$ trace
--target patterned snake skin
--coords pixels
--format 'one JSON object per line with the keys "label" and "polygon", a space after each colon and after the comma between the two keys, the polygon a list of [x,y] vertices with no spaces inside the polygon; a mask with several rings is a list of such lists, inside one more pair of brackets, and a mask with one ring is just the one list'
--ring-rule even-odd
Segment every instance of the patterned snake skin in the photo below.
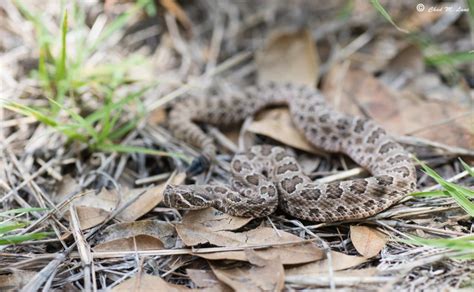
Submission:
{"label": "patterned snake skin", "polygon": [[329,152],[343,152],[371,173],[372,177],[323,184],[311,181],[303,172],[298,162],[281,147],[265,145],[252,147],[248,152],[235,155],[231,163],[232,178],[231,185],[168,185],[164,193],[164,204],[179,209],[197,209],[212,207],[234,216],[255,217],[267,216],[279,208],[292,216],[309,221],[328,222],[365,218],[378,213],[387,208],[415,189],[416,183],[416,172],[408,153],[386,133],[386,131],[369,119],[354,117],[338,112],[328,106],[320,92],[308,87],[289,84],[281,85],[271,83],[263,86],[250,87],[240,94],[233,96],[211,96],[200,99],[188,99],[176,104],[170,112],[170,127],[175,136],[202,149],[203,153],[198,161],[205,164],[210,162],[215,157],[216,148],[211,138],[204,133],[194,122],[203,122],[219,126],[235,124],[269,105],[285,104],[289,106],[294,124],[312,144]]}

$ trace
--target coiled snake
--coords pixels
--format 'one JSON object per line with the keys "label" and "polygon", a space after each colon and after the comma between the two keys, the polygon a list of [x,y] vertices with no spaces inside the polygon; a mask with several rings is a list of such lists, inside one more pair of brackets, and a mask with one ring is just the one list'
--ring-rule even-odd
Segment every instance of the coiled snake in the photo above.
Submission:
{"label": "coiled snake", "polygon": [[179,209],[197,209],[212,207],[234,216],[255,217],[267,216],[278,208],[291,215],[301,219],[320,222],[329,222],[364,218],[378,213],[387,208],[415,189],[416,185],[416,171],[407,151],[387,134],[385,130],[369,119],[350,116],[334,110],[325,101],[322,95],[318,90],[305,86],[270,83],[262,86],[249,87],[240,94],[229,96],[217,96],[213,95],[200,99],[189,99],[176,103],[169,115],[169,126],[175,136],[202,149],[202,155],[198,160],[203,164],[210,163],[216,154],[216,147],[212,139],[203,132],[194,122],[201,122],[216,125],[230,125],[235,124],[269,105],[288,104],[294,124],[312,144],[328,152],[343,152],[371,173],[371,177],[328,183],[319,183],[311,181],[303,172],[296,160],[281,147],[265,145],[254,146],[246,152],[236,154],[231,162],[232,179],[230,185],[168,185],[164,193],[164,204]]}

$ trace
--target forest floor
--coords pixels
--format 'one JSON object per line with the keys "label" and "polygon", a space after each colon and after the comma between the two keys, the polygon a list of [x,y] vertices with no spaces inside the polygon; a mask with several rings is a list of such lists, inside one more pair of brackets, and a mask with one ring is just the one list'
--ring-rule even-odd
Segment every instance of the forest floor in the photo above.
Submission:
{"label": "forest floor", "polygon": [[[311,289],[374,290],[467,290],[474,285],[474,244],[473,227],[474,143],[474,2],[390,1],[252,1],[206,0],[199,1],[155,0],[55,1],[0,1],[0,290],[45,291],[55,290],[174,291],[267,291]],[[344,155],[325,153],[308,143],[296,129],[286,108],[270,108],[247,120],[239,127],[224,129],[202,125],[218,146],[217,160],[209,172],[193,178],[185,176],[186,167],[201,151],[174,137],[169,130],[167,113],[175,100],[206,95],[234,93],[247,86],[266,81],[287,82],[317,86],[335,109],[349,114],[373,118],[413,155],[418,177],[417,191],[374,217],[347,222],[323,223],[302,221],[280,212],[258,219],[234,217],[214,210],[179,211],[162,205],[163,191],[167,184],[229,183],[229,162],[234,153],[262,143],[282,145],[292,150],[306,173],[317,182],[328,182],[367,176],[367,172]]]}

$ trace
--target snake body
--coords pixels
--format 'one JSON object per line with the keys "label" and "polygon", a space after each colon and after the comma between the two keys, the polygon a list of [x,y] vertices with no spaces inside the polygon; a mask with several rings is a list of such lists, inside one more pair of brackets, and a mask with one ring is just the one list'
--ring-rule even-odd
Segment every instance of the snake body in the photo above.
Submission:
{"label": "snake body", "polygon": [[175,136],[201,149],[203,161],[212,161],[216,154],[216,147],[213,141],[196,123],[205,123],[221,126],[229,126],[240,122],[247,117],[270,105],[288,104],[295,125],[312,144],[328,152],[342,152],[371,173],[371,177],[328,183],[314,182],[304,174],[301,167],[296,160],[281,147],[266,145],[254,146],[246,152],[236,154],[231,162],[232,179],[230,185],[219,184],[213,185],[167,185],[164,194],[164,204],[179,209],[197,209],[213,207],[231,215],[249,217],[261,217],[269,215],[278,208],[295,217],[305,220],[320,222],[330,222],[365,218],[378,213],[394,204],[416,188],[416,171],[407,151],[385,132],[386,131],[370,119],[350,116],[337,111],[328,106],[320,92],[313,88],[298,85],[269,83],[265,85],[246,88],[239,94],[224,96],[211,95],[201,99],[190,98],[177,103],[170,112],[169,119],[170,128]]}

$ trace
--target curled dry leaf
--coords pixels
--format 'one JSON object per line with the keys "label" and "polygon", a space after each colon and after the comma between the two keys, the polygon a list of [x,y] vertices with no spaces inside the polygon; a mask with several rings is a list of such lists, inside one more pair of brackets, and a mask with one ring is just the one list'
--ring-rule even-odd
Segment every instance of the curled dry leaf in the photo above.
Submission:
{"label": "curled dry leaf", "polygon": [[136,292],[157,291],[182,292],[185,291],[193,291],[193,290],[181,285],[172,284],[167,282],[159,277],[147,274],[140,274],[132,277],[123,282],[112,289],[113,292],[127,292],[132,291]]}
{"label": "curled dry leaf", "polygon": [[330,266],[333,271],[338,271],[347,269],[353,267],[357,266],[365,262],[367,262],[367,258],[356,256],[345,255],[345,254],[339,252],[331,251],[331,260],[329,263],[328,259],[323,260],[303,265],[297,267],[289,268],[285,270],[286,275],[296,276],[299,275],[317,275],[324,274],[328,273]]}
{"label": "curled dry leaf", "polygon": [[388,241],[388,236],[372,227],[362,226],[350,225],[350,236],[353,244],[357,251],[366,258],[370,258],[376,256],[385,246]]}
{"label": "curled dry leaf", "polygon": [[116,216],[117,219],[122,221],[129,222],[135,221],[137,219],[147,213],[151,210],[158,204],[162,201],[163,197],[163,192],[167,184],[173,184],[177,185],[181,184],[184,180],[186,176],[183,172],[176,175],[173,175],[167,182],[154,187],[148,188],[144,188],[134,189],[124,192],[121,200],[121,204],[126,204],[137,196],[140,196],[123,211]]}
{"label": "curled dry leaf", "polygon": [[98,243],[94,248],[94,251],[122,251],[145,250],[168,248],[175,246],[176,238],[176,233],[174,227],[168,223],[155,220],[146,220],[128,223],[120,223],[112,225],[106,228],[103,233],[99,236]]}
{"label": "curled dry leaf", "polygon": [[217,246],[236,247],[277,243],[290,242],[295,243],[303,240],[302,239],[292,234],[282,231],[276,231],[272,228],[264,227],[257,228],[246,232],[216,231],[203,226],[191,224],[178,224],[176,228],[178,235],[187,246],[194,246],[200,244],[209,243]]}
{"label": "curled dry leaf", "polygon": [[[324,258],[324,252],[312,243],[304,243],[302,244],[298,244],[287,246],[275,246],[264,249],[255,250],[255,254],[264,259],[268,260],[274,258],[279,257],[283,265],[292,265],[313,262]],[[210,260],[226,260],[249,261],[246,251],[223,251],[225,252],[220,252],[204,254],[197,254],[197,256]]]}
{"label": "curled dry leaf", "polygon": [[300,31],[291,33],[275,33],[270,37],[264,49],[256,54],[256,62],[259,82],[266,82],[271,81],[283,83],[289,82],[299,84],[305,84],[311,86],[315,86],[319,73],[319,60],[316,47],[309,31]]}
{"label": "curled dry leaf", "polygon": [[[86,192],[83,196],[79,197],[75,200],[73,202],[76,207],[81,229],[84,230],[93,227],[102,223],[111,213],[115,209],[119,202],[119,198],[118,193],[114,190],[108,190],[104,188],[97,194],[94,192]],[[69,214],[65,217],[69,218]]]}
{"label": "curled dry leaf", "polygon": [[216,266],[211,265],[213,272],[218,279],[229,286],[236,291],[281,291],[284,286],[284,275],[285,277],[283,266],[279,258],[276,258],[268,260],[261,258],[250,250],[248,256],[257,265],[243,265],[242,267],[221,269]]}
{"label": "curled dry leaf", "polygon": [[[323,81],[323,91],[329,102],[337,109],[343,112],[358,116],[368,115],[392,134],[404,135],[408,134],[449,145],[470,149],[474,140],[474,131],[470,125],[469,109],[449,101],[429,100],[423,99],[406,91],[400,94],[396,94],[387,86],[369,73],[358,69],[343,70],[341,66],[335,66]],[[341,84],[341,74],[344,81]]]}
{"label": "curled dry leaf", "polygon": [[240,228],[244,226],[253,219],[251,218],[237,217],[224,213],[213,208],[205,208],[207,209],[189,211],[183,218],[182,223],[183,224],[189,227],[204,228],[214,231],[235,230]]}
{"label": "curled dry leaf", "polygon": [[322,155],[323,152],[310,143],[298,129],[294,126],[288,108],[278,108],[276,109],[267,110],[257,115],[255,121],[250,124],[247,130],[254,133],[266,136],[289,146],[312,153]]}

